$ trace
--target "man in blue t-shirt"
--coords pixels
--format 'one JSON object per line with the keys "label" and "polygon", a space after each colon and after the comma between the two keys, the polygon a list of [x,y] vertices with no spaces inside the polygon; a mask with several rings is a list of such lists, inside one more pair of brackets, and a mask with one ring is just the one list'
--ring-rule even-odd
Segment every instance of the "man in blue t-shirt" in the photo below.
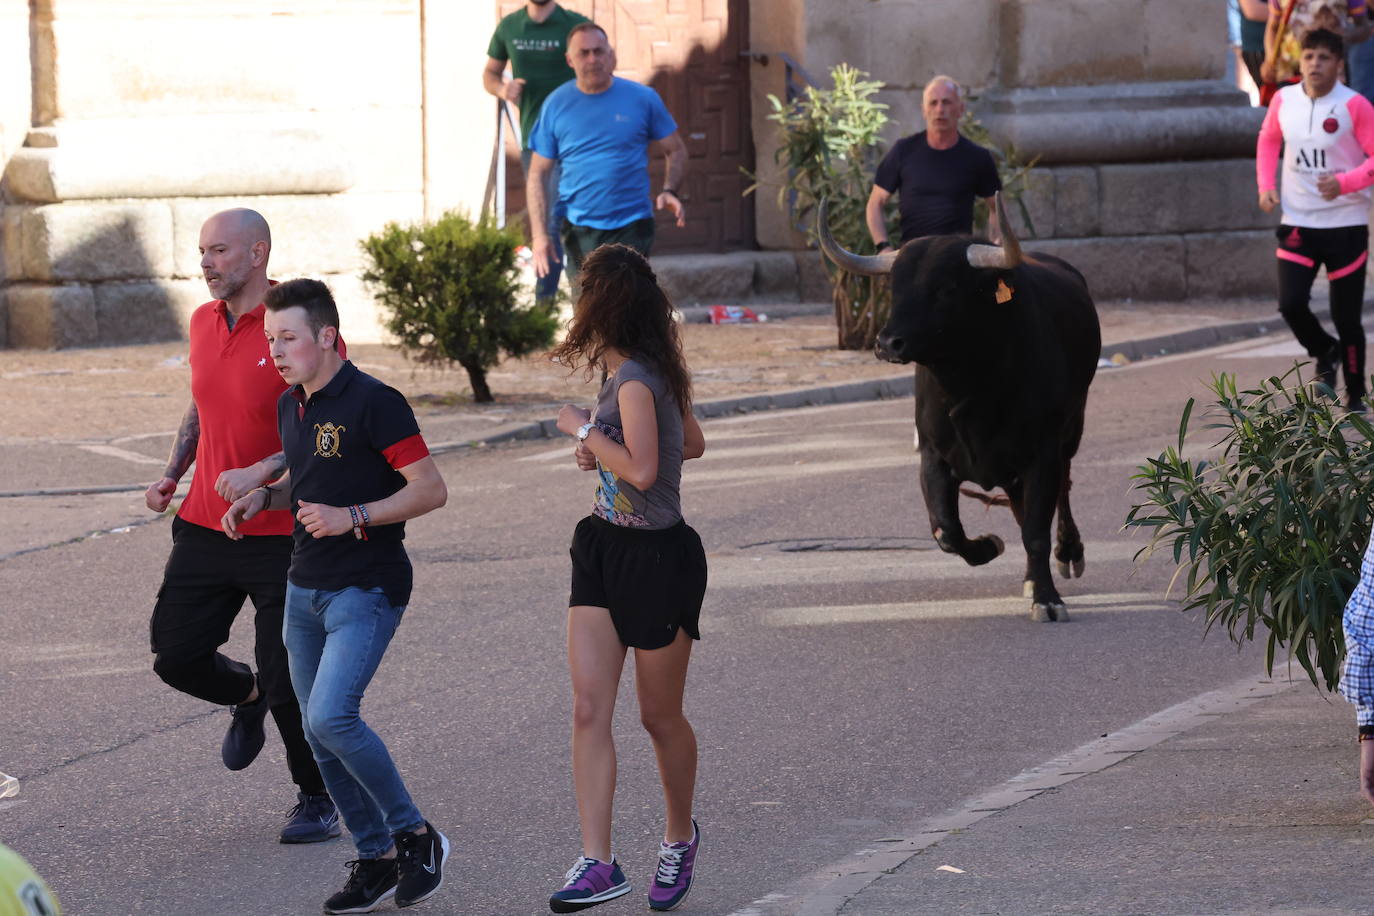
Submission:
{"label": "man in blue t-shirt", "polygon": [[[568,207],[562,235],[567,261],[565,267],[574,299],[578,296],[577,272],[584,257],[601,244],[622,242],[649,256],[654,238],[654,208],[671,210],[679,227],[685,226],[685,211],[679,193],[687,155],[676,124],[654,89],[614,76],[615,56],[604,30],[590,21],[574,26],[567,36],[567,57],[576,79],[557,88],[546,98],[530,137],[532,154],[526,189],[531,225],[536,273],[543,278],[559,260],[544,222],[551,202],[545,196],[543,178],[556,162],[561,165],[560,202]],[[666,161],[665,185],[651,204],[648,165],[650,154],[663,155]]]}
{"label": "man in blue t-shirt", "polygon": [[961,87],[950,77],[937,76],[928,83],[923,93],[923,110],[928,130],[900,139],[879,164],[866,210],[866,222],[878,252],[891,248],[883,210],[894,192],[899,195],[901,241],[927,235],[966,234],[972,231],[974,197],[983,198],[991,207],[994,194],[1002,187],[994,160],[989,152],[958,133],[958,124],[964,110]]}

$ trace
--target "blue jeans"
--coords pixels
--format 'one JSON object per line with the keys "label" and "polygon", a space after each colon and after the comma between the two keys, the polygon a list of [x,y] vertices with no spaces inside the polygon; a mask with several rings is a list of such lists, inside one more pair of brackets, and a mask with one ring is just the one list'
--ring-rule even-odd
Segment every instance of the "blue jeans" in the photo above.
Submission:
{"label": "blue jeans", "polygon": [[[558,260],[546,276],[537,280],[535,289],[537,298],[541,299],[551,297],[557,294],[561,270],[561,264],[564,254],[560,236],[561,229],[566,213],[566,204],[560,199],[559,186],[561,175],[561,162],[556,159],[545,183],[545,199],[548,205],[547,209],[546,230],[552,242]],[[528,148],[521,151],[521,160],[524,173],[528,176],[532,153]]]}
{"label": "blue jeans", "polygon": [[425,822],[410,797],[383,741],[360,719],[360,702],[395,632],[405,608],[392,606],[381,589],[310,590],[287,584],[283,639],[288,653],[291,680],[301,707],[305,734],[329,792],[353,838],[360,858],[375,859],[391,849],[393,833],[417,828]]}

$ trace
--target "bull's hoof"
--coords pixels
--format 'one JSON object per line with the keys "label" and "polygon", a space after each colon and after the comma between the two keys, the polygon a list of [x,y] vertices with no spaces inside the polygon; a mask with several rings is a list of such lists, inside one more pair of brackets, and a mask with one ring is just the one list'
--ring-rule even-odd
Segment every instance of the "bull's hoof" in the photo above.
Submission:
{"label": "bull's hoof", "polygon": [[1030,618],[1033,622],[1068,622],[1070,618],[1064,604],[1060,602],[1034,602],[1031,607]]}
{"label": "bull's hoof", "polygon": [[990,534],[970,540],[967,549],[961,553],[967,563],[972,566],[976,566],[986,564],[1002,554],[1005,550],[1005,542],[997,535]]}
{"label": "bull's hoof", "polygon": [[1071,562],[1061,561],[1057,561],[1057,567],[1060,578],[1066,579],[1071,578],[1078,578],[1083,575],[1085,568],[1085,559],[1081,557]]}

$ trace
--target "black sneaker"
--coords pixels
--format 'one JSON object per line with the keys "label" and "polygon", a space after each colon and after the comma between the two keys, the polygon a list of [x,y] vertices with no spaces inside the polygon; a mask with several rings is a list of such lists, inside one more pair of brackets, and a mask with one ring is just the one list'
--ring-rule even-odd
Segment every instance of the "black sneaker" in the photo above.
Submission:
{"label": "black sneaker", "polygon": [[327,914],[344,914],[367,913],[376,909],[387,900],[395,895],[397,883],[397,861],[393,859],[359,859],[345,863],[352,870],[343,890],[329,897],[324,904],[323,911]]}
{"label": "black sneaker", "polygon": [[422,902],[439,890],[443,879],[443,867],[450,850],[449,840],[431,824],[425,821],[426,833],[418,834],[407,831],[398,832],[394,836],[397,849],[398,879],[395,899],[398,907],[406,907]]}
{"label": "black sneaker", "polygon": [[322,842],[341,835],[340,817],[337,810],[328,794],[310,795],[298,792],[298,802],[288,814],[288,820],[280,835],[280,842],[284,844],[297,844]]}
{"label": "black sneaker", "polygon": [[1363,394],[1348,393],[1346,398],[1345,407],[1348,412],[1364,415],[1368,410],[1365,399]]}
{"label": "black sneaker", "polygon": [[260,693],[259,699],[253,703],[231,706],[231,722],[222,743],[222,760],[229,770],[237,771],[248,767],[256,758],[264,746],[265,740],[264,720],[269,710],[265,695]]}
{"label": "black sneaker", "polygon": [[1333,396],[1335,392],[1337,368],[1340,362],[1340,343],[1333,343],[1326,353],[1317,358],[1316,363],[1317,381],[1327,387]]}

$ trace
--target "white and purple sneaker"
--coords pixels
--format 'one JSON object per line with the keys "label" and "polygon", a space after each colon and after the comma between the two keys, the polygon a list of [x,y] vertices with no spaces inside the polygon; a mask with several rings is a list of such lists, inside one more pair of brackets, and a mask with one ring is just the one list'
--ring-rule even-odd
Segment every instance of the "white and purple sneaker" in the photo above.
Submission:
{"label": "white and purple sneaker", "polygon": [[658,858],[657,870],[648,894],[649,908],[658,911],[674,910],[684,902],[691,888],[700,838],[699,827],[693,818],[694,835],[689,843],[661,843]]}
{"label": "white and purple sneaker", "polygon": [[631,886],[614,858],[608,863],[584,856],[580,858],[566,874],[564,887],[549,898],[550,909],[555,913],[572,913],[614,899],[630,892]]}

